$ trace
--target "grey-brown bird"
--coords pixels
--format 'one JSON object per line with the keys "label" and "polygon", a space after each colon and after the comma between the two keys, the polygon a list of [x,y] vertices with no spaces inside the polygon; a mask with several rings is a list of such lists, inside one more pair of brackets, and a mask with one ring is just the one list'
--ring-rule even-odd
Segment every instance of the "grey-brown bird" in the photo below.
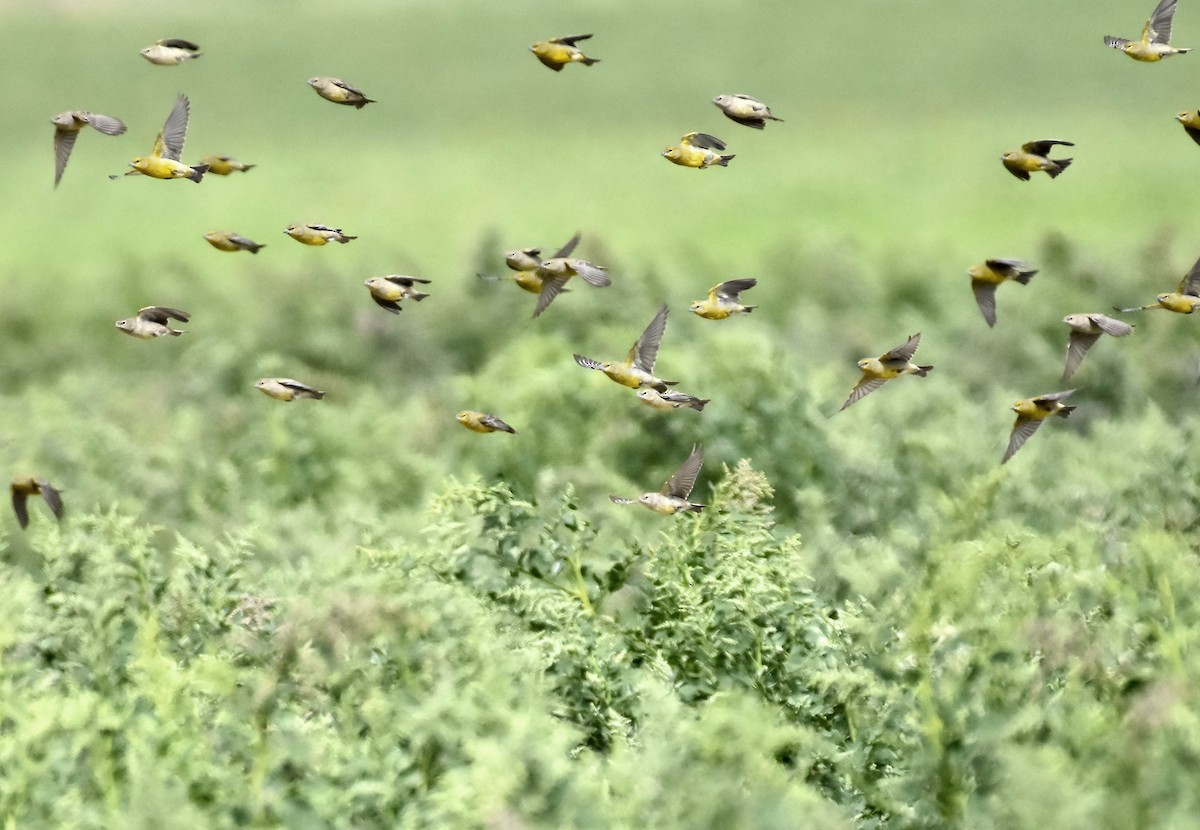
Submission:
{"label": "grey-brown bird", "polygon": [[1043,395],[1017,401],[1011,408],[1018,413],[1007,448],[1000,464],[1007,462],[1024,444],[1028,439],[1041,425],[1044,420],[1055,415],[1065,418],[1077,407],[1065,405],[1060,402],[1077,390],[1072,389]]}
{"label": "grey-brown bird", "polygon": [[709,403],[711,399],[702,399],[682,392],[671,390],[660,392],[653,388],[642,388],[637,390],[636,395],[641,402],[650,408],[662,411],[677,410],[683,408],[690,408],[700,412]]}
{"label": "grey-brown bird", "polygon": [[920,343],[921,335],[918,333],[913,335],[903,344],[891,350],[878,358],[863,358],[856,363],[862,372],[862,376],[839,411],[843,410],[880,387],[888,380],[905,375],[927,376],[934,367],[930,365],[917,365],[911,362]]}
{"label": "grey-brown bird", "polygon": [[126,125],[120,120],[114,117],[85,111],[67,111],[54,116],[51,120],[55,127],[54,144],[56,168],[54,186],[58,186],[80,131],[85,127],[89,126],[106,135],[115,136],[123,134],[126,130]]}
{"label": "grey-brown bird", "polygon": [[256,382],[255,387],[268,396],[278,400],[289,402],[299,398],[307,398],[319,400],[325,398],[326,392],[317,389],[290,378],[263,378]]}
{"label": "grey-brown bird", "polygon": [[636,499],[627,498],[609,495],[610,500],[617,504],[630,504],[639,503],[657,513],[668,515],[684,511],[701,513],[706,505],[690,502],[688,499],[703,464],[703,451],[701,445],[695,445],[690,455],[657,493],[651,492],[642,494]]}
{"label": "grey-brown bird", "polygon": [[971,278],[971,286],[978,306],[988,326],[993,327],[996,321],[995,292],[998,285],[1011,279],[1023,285],[1028,283],[1038,271],[1022,260],[1007,258],[992,258],[970,267],[966,272]]}
{"label": "grey-brown bird", "polygon": [[604,268],[588,261],[569,257],[581,239],[581,234],[577,233],[550,258],[539,263],[534,274],[542,283],[533,316],[538,317],[563,290],[567,282],[574,276],[579,276],[591,285],[598,287],[608,287],[612,282]]}
{"label": "grey-brown bird", "polygon": [[27,502],[29,496],[42,496],[55,518],[61,521],[63,513],[63,505],[59,491],[44,478],[24,477],[14,477],[10,485],[12,505],[21,529],[27,528],[29,521]]}
{"label": "grey-brown bird", "polygon": [[360,109],[369,103],[375,103],[376,101],[367,97],[363,92],[347,82],[338,78],[326,77],[313,77],[307,82],[319,96],[334,103],[351,106]]}
{"label": "grey-brown bird", "polygon": [[157,65],[176,65],[200,57],[202,53],[198,44],[184,39],[176,38],[158,40],[154,45],[139,50],[141,55],[150,62]]}
{"label": "grey-brown bird", "polygon": [[1161,0],[1144,25],[1140,39],[1136,41],[1112,36],[1104,36],[1104,42],[1106,46],[1122,51],[1133,59],[1145,62],[1156,62],[1166,57],[1189,52],[1191,48],[1176,48],[1169,45],[1174,14],[1176,10],[1177,0]]}
{"label": "grey-brown bird", "polygon": [[170,328],[168,323],[173,319],[185,323],[189,321],[190,315],[180,310],[167,307],[152,307],[140,308],[136,317],[117,321],[115,326],[122,331],[139,339],[151,339],[164,336],[179,336],[186,333],[182,330]]}
{"label": "grey-brown bird", "polygon": [[712,102],[730,119],[740,124],[760,130],[764,129],[766,120],[782,122],[784,120],[774,116],[767,105],[751,96],[743,94],[719,95],[713,98]]}
{"label": "grey-brown bird", "polygon": [[1052,159],[1047,157],[1055,145],[1074,146],[1073,142],[1062,140],[1039,140],[1026,143],[1018,150],[1010,150],[1001,155],[1001,160],[1006,169],[1020,180],[1029,181],[1031,172],[1044,171],[1053,179],[1063,172],[1073,162],[1072,158]]}
{"label": "grey-brown bird", "polygon": [[1104,333],[1119,338],[1133,333],[1133,326],[1100,313],[1077,313],[1068,315],[1062,319],[1070,330],[1066,354],[1066,362],[1062,380],[1066,381],[1077,371],[1088,351]]}

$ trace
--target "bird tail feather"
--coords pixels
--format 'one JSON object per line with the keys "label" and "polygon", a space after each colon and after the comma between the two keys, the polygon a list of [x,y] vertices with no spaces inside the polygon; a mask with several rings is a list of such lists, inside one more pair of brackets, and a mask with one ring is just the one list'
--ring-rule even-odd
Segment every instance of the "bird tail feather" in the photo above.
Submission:
{"label": "bird tail feather", "polygon": [[716,163],[718,166],[727,167],[729,163],[729,161],[735,158],[735,154],[730,154],[728,155],[721,155]]}
{"label": "bird tail feather", "polygon": [[1051,178],[1055,178],[1060,174],[1072,163],[1073,159],[1068,158],[1066,159],[1055,159],[1051,160],[1056,167],[1047,169],[1047,172]]}

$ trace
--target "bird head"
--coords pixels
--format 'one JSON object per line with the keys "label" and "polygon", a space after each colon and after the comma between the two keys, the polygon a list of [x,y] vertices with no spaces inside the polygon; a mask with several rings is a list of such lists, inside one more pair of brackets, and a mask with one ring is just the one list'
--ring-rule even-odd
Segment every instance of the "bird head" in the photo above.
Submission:
{"label": "bird head", "polygon": [[73,112],[68,111],[54,116],[51,120],[52,123],[59,127],[68,128],[75,126],[75,116]]}
{"label": "bird head", "polygon": [[872,363],[872,358],[864,358],[857,361],[858,368],[865,371]]}
{"label": "bird head", "polygon": [[294,236],[298,231],[296,225],[289,225],[284,231],[284,233],[290,236]]}
{"label": "bird head", "polygon": [[978,278],[982,276],[983,268],[980,264],[976,264],[968,268],[966,272],[967,275],[973,278]]}
{"label": "bird head", "polygon": [[147,166],[147,159],[143,157],[135,157],[129,164],[130,167],[139,171],[144,171]]}
{"label": "bird head", "polygon": [[1015,151],[1006,151],[1000,158],[1001,161],[1008,161],[1013,160],[1016,156]]}
{"label": "bird head", "polygon": [[367,279],[363,284],[368,287],[373,287],[378,284],[380,278],[376,277]]}
{"label": "bird head", "polygon": [[319,77],[316,77],[308,79],[307,83],[311,86],[315,87],[319,85],[322,79]]}
{"label": "bird head", "polygon": [[1168,293],[1161,293],[1156,296],[1157,302],[1161,304],[1165,303],[1169,300],[1171,295]]}
{"label": "bird head", "polygon": [[704,305],[703,301],[693,301],[689,306],[689,311],[696,313],[700,313],[703,309]]}
{"label": "bird head", "polygon": [[680,158],[682,153],[681,149],[677,146],[669,146],[660,154],[664,157],[669,159],[676,160]]}
{"label": "bird head", "polygon": [[114,327],[126,331],[132,330],[134,326],[133,321],[129,319],[117,320]]}
{"label": "bird head", "polygon": [[152,51],[154,47],[145,47],[140,50],[140,54],[144,56],[148,56]]}
{"label": "bird head", "polygon": [[1190,116],[1189,112],[1184,111],[1178,113],[1174,116],[1175,120],[1179,121],[1183,121]]}
{"label": "bird head", "polygon": [[725,95],[720,95],[713,98],[712,101],[715,105],[721,106],[728,102],[729,98]]}
{"label": "bird head", "polygon": [[648,389],[639,389],[636,394],[639,399],[646,400],[651,400],[655,394],[654,390]]}
{"label": "bird head", "polygon": [[457,421],[464,424],[468,422],[471,414],[467,411],[461,411],[457,413],[456,418]]}
{"label": "bird head", "polygon": [[651,503],[652,499],[655,494],[651,493],[642,493],[638,498],[638,502],[640,503],[649,505]]}

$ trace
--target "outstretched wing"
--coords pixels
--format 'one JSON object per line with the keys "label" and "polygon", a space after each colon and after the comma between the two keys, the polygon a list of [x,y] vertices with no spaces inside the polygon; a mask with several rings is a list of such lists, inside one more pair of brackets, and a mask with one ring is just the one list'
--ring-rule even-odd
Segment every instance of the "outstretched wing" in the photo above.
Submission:
{"label": "outstretched wing", "polygon": [[1012,457],[1037,430],[1043,422],[1020,414],[1015,421],[1008,445],[1001,462],[1003,464]]}
{"label": "outstretched wing", "polygon": [[[579,243],[581,236],[580,232],[577,232],[549,259],[555,259],[569,257]],[[536,255],[537,249],[532,249],[526,252],[532,255]]]}
{"label": "outstretched wing", "polygon": [[181,94],[177,99],[158,137],[152,154],[176,161],[181,161],[189,118],[190,110],[190,103],[187,97]]}
{"label": "outstretched wing", "polygon": [[710,295],[715,294],[725,297],[737,303],[739,293],[757,286],[757,279],[753,278],[745,278],[726,281],[710,289]]}
{"label": "outstretched wing", "polygon": [[37,479],[36,482],[42,495],[51,511],[57,520],[61,520],[63,513],[63,504],[60,493],[49,482],[44,479]]}
{"label": "outstretched wing", "polygon": [[1159,44],[1166,44],[1170,42],[1173,18],[1178,0],[1161,0],[1153,12],[1146,24],[1143,31],[1143,41]]}
{"label": "outstretched wing", "polygon": [[539,316],[563,290],[566,281],[566,277],[553,277],[543,281],[541,290],[539,293],[533,316],[535,318]]}
{"label": "outstretched wing", "polygon": [[874,377],[865,373],[857,385],[854,387],[846,401],[838,411],[841,411],[882,386],[885,382],[884,378]]}
{"label": "outstretched wing", "polygon": [[550,39],[550,43],[559,43],[574,46],[577,42],[591,38],[593,35],[589,33],[587,34],[582,34],[556,37]]}
{"label": "outstretched wing", "polygon": [[1194,296],[1200,296],[1200,260],[1199,258],[1181,281],[1177,289],[1178,293]]}
{"label": "outstretched wing", "polygon": [[1067,380],[1072,376],[1081,364],[1088,351],[1100,337],[1099,333],[1091,334],[1071,331],[1067,347],[1066,362],[1062,380]]}
{"label": "outstretched wing", "polygon": [[1074,146],[1073,142],[1062,140],[1037,140],[1026,143],[1022,146],[1022,150],[1028,153],[1039,156],[1046,156],[1055,145],[1070,146]]}
{"label": "outstretched wing", "polygon": [[13,484],[11,491],[11,496],[12,506],[20,527],[23,529],[27,528],[29,520],[27,506],[27,493]]}
{"label": "outstretched wing", "polygon": [[56,129],[54,140],[56,168],[55,173],[55,188],[59,184],[78,135],[78,131]]}
{"label": "outstretched wing", "polygon": [[972,279],[972,288],[977,304],[985,320],[989,327],[994,327],[996,321],[995,300],[996,285],[987,281]]}
{"label": "outstretched wing", "polygon": [[180,310],[167,307],[147,307],[139,309],[138,316],[147,321],[164,325],[168,323],[171,318],[185,323],[189,321],[190,315]]}
{"label": "outstretched wing", "polygon": [[726,149],[726,144],[719,139],[709,134],[698,132],[691,132],[684,135],[681,139],[682,144],[701,148],[717,150],[720,151]]}
{"label": "outstretched wing", "polygon": [[661,339],[665,331],[665,326],[669,310],[668,306],[664,304],[632,347],[627,359],[632,366],[648,373],[653,373],[655,363]]}
{"label": "outstretched wing", "polygon": [[665,495],[686,500],[692,490],[699,472],[703,464],[703,451],[701,446],[697,444],[693,448],[692,452],[681,466],[664,485],[661,491]]}
{"label": "outstretched wing", "polygon": [[913,335],[903,344],[891,350],[880,358],[881,362],[885,363],[900,362],[906,364],[911,360],[919,346],[921,335],[918,333]]}

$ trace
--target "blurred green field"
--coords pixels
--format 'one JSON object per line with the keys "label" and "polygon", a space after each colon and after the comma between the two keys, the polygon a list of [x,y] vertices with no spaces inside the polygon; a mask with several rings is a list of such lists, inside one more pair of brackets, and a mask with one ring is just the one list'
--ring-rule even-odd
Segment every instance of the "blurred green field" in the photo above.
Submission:
{"label": "blurred green field", "polygon": [[[593,627],[649,648],[621,614],[656,550],[725,551],[763,548],[726,519],[662,519],[607,499],[654,488],[702,442],[708,461],[694,495],[700,501],[745,458],[774,488],[770,538],[800,545],[781,560],[811,589],[813,607],[867,621],[846,635],[838,671],[866,671],[914,708],[889,758],[856,765],[859,736],[807,720],[751,681],[713,681],[834,747],[780,803],[834,802],[846,827],[1035,826],[1010,814],[976,756],[966,772],[940,754],[931,711],[950,720],[979,703],[920,685],[959,674],[958,654],[931,655],[965,631],[961,647],[1046,660],[1028,632],[1054,612],[1051,590],[1036,609],[1016,598],[1061,556],[1082,576],[1065,614],[1097,639],[1086,670],[1057,676],[1069,709],[1095,670],[1099,713],[1045,728],[1054,738],[1000,736],[967,724],[947,747],[995,740],[995,756],[1055,755],[1048,764],[1082,794],[1062,826],[1187,827],[1195,804],[1141,791],[1121,804],[1119,758],[1088,763],[1080,746],[1101,743],[1133,723],[1136,690],[1165,689],[1193,704],[1200,463],[1195,415],[1200,338],[1192,318],[1155,312],[1138,318],[1135,335],[1099,343],[1072,382],[1079,411],[1044,428],[1001,470],[1012,401],[1059,388],[1068,313],[1135,305],[1171,288],[1200,254],[1200,150],[1171,118],[1199,105],[1200,56],[1139,65],[1102,46],[1103,34],[1136,36],[1150,8],[1102,0],[1085,5],[1003,2],[627,2],[198,3],[127,1],[0,5],[0,69],[7,80],[0,219],[0,471],[39,473],[64,488],[69,517],[60,531],[38,504],[27,535],[0,521],[5,577],[15,588],[3,697],[20,702],[54,670],[23,658],[53,613],[37,593],[53,563],[144,534],[145,556],[171,564],[194,545],[213,560],[237,560],[208,612],[209,639],[170,657],[188,666],[244,647],[227,629],[242,590],[279,599],[280,629],[319,625],[310,606],[341,608],[340,592],[395,589],[396,572],[427,580],[404,585],[405,601],[424,609],[446,590],[473,615],[464,627],[501,630],[519,656],[488,672],[546,665],[522,626],[575,625],[561,608],[529,615],[503,590],[437,564],[489,539],[508,521],[450,517],[463,504],[496,486],[530,508],[519,548],[569,514],[586,528],[580,576],[602,614],[563,638],[586,650]],[[713,399],[703,413],[654,413],[570,356],[621,357],[663,301],[672,308],[657,367],[686,391]],[[575,286],[536,321],[533,296],[475,273],[503,271],[503,250],[554,247],[580,229],[580,255],[610,268],[611,289]],[[193,104],[184,160],[225,153],[259,167],[199,184],[109,177],[150,147],[177,94]],[[629,684],[665,721],[639,720],[614,702],[632,749],[664,753],[647,776],[668,788],[671,720],[694,701],[646,685],[671,677],[666,647],[649,676]],[[919,359],[937,367],[927,380],[903,379],[831,418],[859,373],[853,363],[923,332]],[[1029,285],[997,291],[998,326],[988,330],[974,303],[965,269],[991,256],[1024,257],[1043,269]],[[1061,178],[1018,182],[999,163],[1003,151],[1037,138],[1072,139],[1075,163]],[[85,131],[53,189],[52,116],[66,109],[89,109],[123,118],[130,130],[116,139]],[[146,305],[169,305],[192,312],[187,336],[143,343],[120,334],[112,322]],[[692,171],[658,156],[685,131],[714,132],[737,156],[728,169]],[[685,311],[711,284],[753,275],[749,318],[701,321]],[[431,299],[389,316],[368,299],[369,276],[408,273],[431,279]],[[537,64],[526,45],[549,35],[595,32],[584,50],[602,60],[554,74]],[[784,121],[760,132],[727,121],[709,101],[744,91],[766,101]],[[286,771],[259,756],[256,822],[321,826],[274,809]],[[358,111],[324,102],[305,86],[312,75],[342,76],[380,102]],[[330,392],[326,401],[279,404],[253,390],[262,376],[291,376]],[[188,37],[205,56],[180,67],[152,67],[136,53],[160,37]],[[360,239],[344,246],[308,248],[284,236],[297,222],[333,224]],[[1159,748],[1162,780],[1182,780],[1200,750],[1191,721],[1178,747]],[[469,434],[453,420],[464,408],[493,411],[519,430],[519,436]],[[201,237],[210,229],[235,230],[269,246],[256,256],[215,252]],[[145,660],[147,624],[170,591],[134,602],[128,646]],[[128,819],[124,777],[74,796]],[[540,814],[508,803],[526,826],[588,826],[570,805]],[[599,732],[548,691],[513,683],[513,696],[546,694],[556,718],[592,738]],[[981,557],[991,596],[952,602],[971,590],[957,559]],[[1183,0],[1173,41],[1200,48],[1200,10]],[[515,570],[523,591],[567,571]],[[1094,620],[1137,621],[1127,644]],[[795,826],[785,808],[740,826]],[[714,777],[749,775],[757,761],[730,760]],[[250,658],[284,675],[273,645]],[[578,733],[556,734],[553,746],[580,748]],[[197,816],[219,813],[189,792]]]}

